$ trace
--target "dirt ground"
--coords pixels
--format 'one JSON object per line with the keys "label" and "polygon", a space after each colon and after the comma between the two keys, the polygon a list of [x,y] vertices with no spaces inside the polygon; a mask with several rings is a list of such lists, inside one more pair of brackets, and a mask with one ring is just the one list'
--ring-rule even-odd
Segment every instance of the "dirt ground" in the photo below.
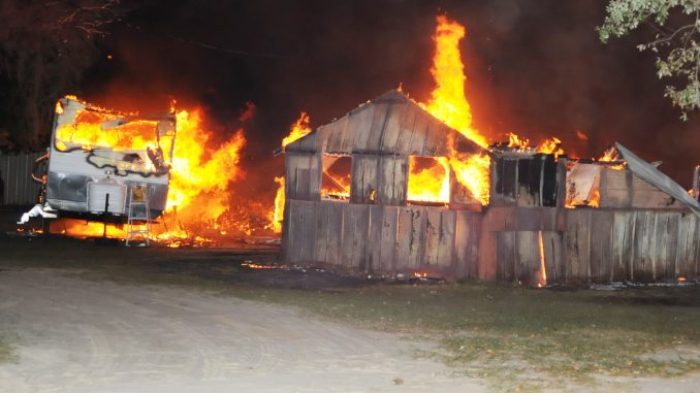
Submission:
{"label": "dirt ground", "polygon": [[430,360],[417,360],[413,351],[421,344],[397,335],[366,331],[305,316],[297,310],[231,298],[216,297],[204,291],[155,286],[136,286],[80,279],[54,269],[26,269],[0,271],[0,332],[13,338],[12,347],[18,360],[0,366],[0,391],[7,392],[359,392],[480,392],[484,389],[473,380],[455,376],[445,367]]}
{"label": "dirt ground", "polygon": [[[224,296],[207,283],[215,282],[227,287],[283,289],[331,293],[347,288],[369,285],[364,279],[305,269],[249,269],[246,264],[276,265],[279,257],[277,247],[243,245],[237,249],[195,249],[127,248],[59,237],[31,238],[16,236],[9,225],[0,232],[0,340],[10,345],[13,359],[0,365],[0,393],[67,392],[114,393],[157,392],[486,392],[490,382],[468,378],[441,363],[416,354],[420,351],[434,348],[435,341],[399,334],[374,332],[316,316],[300,309]],[[543,391],[600,392],[700,392],[700,375],[693,374],[673,379],[598,376],[599,384],[584,386],[553,386]],[[700,353],[685,354],[673,350],[657,355],[665,358],[700,357]]]}

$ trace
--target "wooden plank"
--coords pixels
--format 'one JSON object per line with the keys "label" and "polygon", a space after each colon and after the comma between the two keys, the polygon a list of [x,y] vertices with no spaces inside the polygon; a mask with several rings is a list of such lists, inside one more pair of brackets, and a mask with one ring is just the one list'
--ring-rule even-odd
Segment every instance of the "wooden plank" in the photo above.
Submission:
{"label": "wooden plank", "polygon": [[298,210],[301,217],[301,223],[299,229],[299,242],[300,246],[299,261],[303,263],[308,262],[313,262],[316,260],[314,255],[316,239],[316,222],[317,208],[320,203],[314,202],[301,202]]}
{"label": "wooden plank", "polygon": [[457,278],[478,278],[478,269],[479,233],[481,214],[465,211],[455,211],[455,243],[454,252],[455,274]]}
{"label": "wooden plank", "polygon": [[428,128],[427,130],[425,147],[423,155],[432,156],[445,156],[449,153],[446,145],[447,141],[446,134],[447,136],[448,129],[444,124],[436,119],[431,117],[428,122]]}
{"label": "wooden plank", "polygon": [[398,221],[398,216],[399,208],[392,206],[383,206],[381,237],[380,262],[380,270],[391,273],[396,273],[397,243]]}
{"label": "wooden plank", "polygon": [[632,201],[632,207],[639,208],[652,208],[650,209],[659,208],[664,209],[673,208],[682,209],[683,205],[679,203],[671,196],[659,190],[634,190]]}
{"label": "wooden plank", "polygon": [[[396,102],[392,104],[391,110],[388,114],[382,138],[379,144],[379,150],[384,154],[402,154],[396,148],[401,136],[404,131],[402,127],[405,121],[405,117],[414,117],[415,115],[411,116],[410,106],[406,100],[402,102]],[[403,153],[403,155],[407,156],[411,154]]]}
{"label": "wooden plank", "polygon": [[392,113],[394,104],[390,102],[385,103],[373,103],[375,109],[370,132],[366,136],[365,141],[356,140],[355,151],[371,152],[378,153],[382,152],[380,147],[387,124],[387,122]]}
{"label": "wooden plank", "polygon": [[437,264],[442,270],[448,272],[451,276],[455,277],[455,272],[453,264],[453,254],[455,239],[456,213],[457,212],[443,208],[441,216],[441,223],[439,240]]}
{"label": "wooden plank", "polygon": [[682,277],[686,279],[691,279],[697,277],[697,249],[700,237],[700,228],[698,228],[698,218],[693,214],[685,214],[679,218],[678,245],[678,250],[676,254],[675,268],[676,272],[676,277]]}
{"label": "wooden plank", "polygon": [[358,152],[367,152],[368,148],[367,146],[370,133],[373,131],[374,120],[376,111],[384,111],[376,104],[365,105],[360,111],[353,111],[349,118],[346,134],[346,143],[350,145],[350,149],[353,153]]}
{"label": "wooden plank", "polygon": [[407,157],[382,156],[380,161],[381,167],[379,182],[379,190],[377,196],[379,203],[386,205],[402,205],[406,203],[408,161]]}
{"label": "wooden plank", "polygon": [[320,199],[320,169],[321,163],[319,154],[310,154],[290,153],[285,156],[286,173],[285,192],[288,199],[316,200]]}
{"label": "wooden plank", "polygon": [[383,214],[383,206],[377,205],[369,205],[368,210],[369,210],[367,244],[365,270],[369,272],[379,271],[380,265],[380,259],[382,236]]}
{"label": "wooden plank", "polygon": [[359,204],[368,203],[373,203],[375,198],[378,187],[378,176],[379,156],[373,155],[355,154],[352,161],[351,188],[351,193],[350,202]]}
{"label": "wooden plank", "polygon": [[422,265],[433,266],[437,265],[438,261],[440,237],[441,219],[441,212],[439,208],[431,207],[425,207],[425,219],[424,246],[422,249]]}
{"label": "wooden plank", "polygon": [[426,224],[426,217],[425,208],[420,206],[411,207],[412,212],[411,217],[411,237],[409,257],[408,264],[410,269],[419,269],[423,263],[423,257],[425,244]]}
{"label": "wooden plank", "polygon": [[634,243],[633,241],[635,225],[635,212],[623,211],[613,211],[613,228],[611,236],[612,254],[612,281],[620,281],[631,280],[633,275],[632,270],[633,248]]}
{"label": "wooden plank", "polygon": [[411,155],[426,155],[426,143],[427,135],[429,124],[431,117],[425,113],[421,112],[416,115],[414,127],[412,134],[411,145],[410,149]]}
{"label": "wooden plank", "polygon": [[344,217],[343,240],[342,250],[343,262],[343,266],[352,269],[364,270],[365,266],[365,260],[369,219],[369,205],[351,204],[347,204]]}
{"label": "wooden plank", "polygon": [[662,251],[660,257],[663,262],[663,270],[660,272],[665,279],[676,279],[676,265],[675,267],[677,249],[680,213],[672,212],[664,213],[664,224],[665,230],[661,239],[660,240],[661,244],[659,248]]}
{"label": "wooden plank", "polygon": [[[416,154],[411,150],[411,146],[414,136],[414,131],[416,124],[416,120],[419,114],[423,110],[417,110],[413,105],[405,104],[404,112],[401,117],[400,129],[397,138],[398,138],[393,144],[393,150],[398,154],[405,156],[409,156]],[[385,142],[387,147],[392,146],[391,137],[387,135]]]}
{"label": "wooden plank", "polygon": [[[319,216],[321,216],[323,225],[319,230],[318,237],[322,236],[325,240],[324,248],[325,250],[324,254],[316,254],[317,259],[333,265],[342,265],[341,251],[342,247],[343,223],[344,210],[347,205],[346,203],[333,201],[321,202],[321,207]],[[321,252],[323,247],[317,247],[317,251]]]}
{"label": "wooden plank", "polygon": [[506,282],[512,282],[516,280],[515,272],[516,266],[516,255],[517,251],[516,246],[516,237],[514,231],[509,231],[505,232],[496,232],[497,246],[496,276],[498,280]]}
{"label": "wooden plank", "polygon": [[565,266],[564,243],[563,245],[564,237],[562,232],[549,231],[545,231],[542,233],[545,256],[545,266],[548,284],[562,283],[565,278]]}
{"label": "wooden plank", "polygon": [[570,211],[567,220],[567,239],[566,243],[567,267],[567,281],[578,282],[588,282],[590,279],[590,237],[591,209],[576,209]]}
{"label": "wooden plank", "polygon": [[535,286],[538,282],[538,276],[541,264],[539,241],[539,232],[527,231],[515,231],[516,248],[515,275],[518,282],[528,286]]}
{"label": "wooden plank", "polygon": [[[319,127],[317,133],[319,133],[321,140],[325,141],[325,152],[331,154],[341,154],[348,155],[352,153],[352,139],[346,134],[348,134],[347,130],[350,123],[350,115],[346,115],[330,124]],[[324,145],[320,140],[319,145],[322,146]]]}
{"label": "wooden plank", "polygon": [[647,211],[643,210],[639,210],[636,215],[634,243],[633,270],[632,280],[642,282],[649,282],[653,280],[653,268],[649,257],[650,253],[649,250],[654,247],[648,243],[653,240],[654,225],[653,224],[654,215]]}
{"label": "wooden plank", "polygon": [[397,248],[396,251],[396,259],[395,270],[398,272],[406,270],[410,267],[410,255],[413,248],[412,245],[417,239],[414,240],[413,225],[413,210],[409,207],[398,208],[398,225],[396,239]]}
{"label": "wooden plank", "polygon": [[609,211],[601,210],[591,210],[590,255],[590,261],[591,281],[598,283],[606,283],[611,281],[612,277],[612,267],[611,263],[612,257],[612,246],[611,241],[612,237],[613,213]]}

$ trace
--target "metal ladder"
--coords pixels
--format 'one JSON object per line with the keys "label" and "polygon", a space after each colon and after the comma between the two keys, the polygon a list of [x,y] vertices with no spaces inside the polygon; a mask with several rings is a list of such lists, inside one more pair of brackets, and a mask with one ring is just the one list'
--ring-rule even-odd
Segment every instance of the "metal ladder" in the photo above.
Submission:
{"label": "metal ladder", "polygon": [[[136,183],[129,186],[129,202],[127,228],[127,232],[125,244],[127,246],[137,245],[142,246],[150,246],[150,241],[152,230],[152,221],[150,216],[149,189],[147,185]],[[140,226],[145,225],[145,229]],[[137,209],[142,207],[144,209]]]}

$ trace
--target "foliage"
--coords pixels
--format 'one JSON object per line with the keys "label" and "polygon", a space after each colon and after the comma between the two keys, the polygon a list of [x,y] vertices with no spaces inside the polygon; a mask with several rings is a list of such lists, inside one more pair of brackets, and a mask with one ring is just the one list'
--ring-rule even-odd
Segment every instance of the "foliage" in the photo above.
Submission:
{"label": "foliage", "polygon": [[3,111],[8,123],[8,131],[21,146],[31,149],[37,149],[44,145],[50,133],[50,120],[55,101],[76,87],[86,69],[96,61],[97,52],[93,44],[94,38],[105,34],[105,27],[118,19],[123,10],[117,0],[55,0],[51,1],[25,0],[3,0],[0,4],[0,83],[2,90]]}
{"label": "foliage", "polygon": [[653,31],[654,39],[637,46],[640,51],[649,50],[657,54],[656,65],[658,78],[671,78],[671,83],[666,86],[665,96],[682,110],[682,120],[687,120],[689,112],[700,109],[700,1],[696,0],[611,0],[607,7],[607,14],[604,24],[598,28],[600,39],[605,43],[612,37],[619,37],[627,35],[642,25],[648,25]]}

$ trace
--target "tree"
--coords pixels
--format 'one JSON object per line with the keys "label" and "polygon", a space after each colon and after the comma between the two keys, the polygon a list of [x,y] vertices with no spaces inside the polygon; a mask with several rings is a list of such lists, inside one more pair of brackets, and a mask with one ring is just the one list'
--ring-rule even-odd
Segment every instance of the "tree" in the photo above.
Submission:
{"label": "tree", "polygon": [[51,1],[29,0],[3,0],[0,4],[0,82],[3,108],[10,134],[19,145],[28,149],[37,149],[45,145],[50,133],[50,121],[56,99],[76,88],[84,72],[95,62],[97,55],[94,38],[104,35],[106,26],[118,19],[123,11],[118,0],[55,0]]}
{"label": "tree", "polygon": [[687,120],[689,113],[700,108],[700,0],[611,0],[607,7],[606,17],[603,25],[598,28],[599,37],[604,44],[611,38],[624,36],[644,25],[649,27],[653,33],[653,39],[636,47],[641,51],[649,50],[657,54],[656,63],[657,75],[660,79],[668,78],[670,82],[665,89],[665,94],[682,112],[682,119]]}

